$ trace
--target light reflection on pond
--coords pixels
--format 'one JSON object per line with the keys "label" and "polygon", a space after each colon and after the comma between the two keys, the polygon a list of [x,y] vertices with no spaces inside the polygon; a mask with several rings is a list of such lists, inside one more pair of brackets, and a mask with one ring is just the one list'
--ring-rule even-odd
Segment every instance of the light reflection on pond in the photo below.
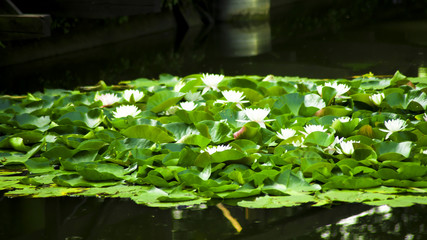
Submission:
{"label": "light reflection on pond", "polygon": [[242,228],[240,234],[220,208],[214,205],[208,206],[203,205],[191,208],[184,208],[162,209],[145,207],[124,199],[72,198],[31,199],[25,198],[11,199],[3,198],[0,201],[1,212],[0,239],[7,239],[178,239],[317,239],[425,239],[427,235],[427,229],[425,218],[427,211],[427,206],[417,205],[406,208],[390,208],[386,206],[375,207],[357,204],[348,204],[325,207],[317,207],[305,206],[271,209],[253,209],[234,207],[226,204],[222,205]]}
{"label": "light reflection on pond", "polygon": [[[315,7],[294,3],[282,9],[276,7],[272,8],[269,22],[264,21],[250,24],[217,24],[213,26],[198,26],[189,28],[186,32],[179,32],[175,29],[93,48],[22,64],[0,67],[2,78],[6,80],[3,90],[9,93],[40,90],[44,87],[74,88],[83,85],[94,85],[101,79],[111,85],[123,80],[129,80],[141,77],[157,78],[160,73],[169,73],[173,75],[182,76],[195,73],[222,73],[226,75],[240,75],[245,74],[312,77],[317,78],[345,78],[366,73],[371,71],[377,75],[392,74],[397,70],[408,76],[417,76],[418,68],[427,65],[427,36],[425,16],[418,13],[410,17],[405,13],[401,19],[391,21],[371,20],[368,16],[339,7],[319,10]],[[339,14],[348,14],[349,19]]]}

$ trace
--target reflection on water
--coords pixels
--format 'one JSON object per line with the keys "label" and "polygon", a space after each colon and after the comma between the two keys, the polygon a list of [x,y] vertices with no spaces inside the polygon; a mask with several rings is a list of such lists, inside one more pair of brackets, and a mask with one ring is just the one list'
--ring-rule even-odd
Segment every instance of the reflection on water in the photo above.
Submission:
{"label": "reflection on water", "polygon": [[[294,1],[281,7],[274,6],[272,2],[269,20],[261,20],[251,24],[219,23],[213,26],[190,27],[186,32],[177,33],[175,29],[119,42],[31,62],[0,67],[0,77],[4,84],[0,92],[13,93],[41,90],[45,87],[65,88],[69,89],[81,85],[91,85],[103,80],[110,84],[141,77],[157,78],[160,73],[168,73],[179,76],[204,72],[237,75],[245,74],[313,77],[318,78],[345,78],[370,72],[380,75],[393,74],[397,69],[407,76],[417,76],[419,67],[427,65],[427,27],[426,14],[421,11],[411,14],[405,12],[408,4],[395,2],[391,10],[398,13],[395,20],[384,21],[376,16],[389,12],[386,8],[375,9],[366,1],[352,1],[352,5],[346,6],[337,4],[323,5],[316,1]],[[130,26],[138,26],[137,22],[128,21]],[[114,31],[116,35],[120,35],[119,31]],[[133,31],[123,28],[128,33]]]}
{"label": "reflection on water", "polygon": [[0,203],[0,239],[7,239],[174,239],[178,240],[191,239],[278,239],[427,239],[427,228],[425,218],[427,211],[427,206],[419,205],[407,208],[390,208],[386,206],[372,207],[365,205],[348,204],[326,208],[305,206],[274,209],[251,209],[235,207],[224,204],[223,206],[230,215],[243,228],[239,233],[231,220],[226,217],[220,206],[201,206],[187,209],[183,208],[166,209],[150,208],[138,205],[131,201],[120,199],[74,198],[29,199],[21,198],[13,199],[1,198]]}
{"label": "reflection on water", "polygon": [[219,25],[216,30],[218,32],[214,35],[219,39],[219,46],[222,57],[245,57],[256,56],[261,54],[271,52],[271,34],[270,25],[268,21],[257,21],[247,24],[240,24],[224,23]]}
{"label": "reflection on water", "polygon": [[423,239],[427,237],[427,223],[425,220],[425,216],[417,214],[414,210],[419,210],[422,214],[426,210],[426,206],[418,206],[410,208],[397,208],[393,209],[384,204],[383,206],[375,207],[368,210],[344,219],[343,219],[336,223],[323,226],[317,229],[315,235],[319,234],[324,239],[403,239],[407,240],[418,239]]}
{"label": "reflection on water", "polygon": [[418,77],[427,77],[427,67],[422,66],[418,68]]}
{"label": "reflection on water", "polygon": [[250,19],[255,20],[268,18],[268,16],[270,9],[270,4],[271,6],[270,0],[218,0],[213,2],[214,12],[215,18],[219,21],[223,22],[227,21],[246,20]]}

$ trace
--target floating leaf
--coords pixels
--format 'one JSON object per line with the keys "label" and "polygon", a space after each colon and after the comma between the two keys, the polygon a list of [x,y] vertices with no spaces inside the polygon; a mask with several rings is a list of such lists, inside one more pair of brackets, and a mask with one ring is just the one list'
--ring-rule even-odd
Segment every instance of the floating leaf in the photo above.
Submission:
{"label": "floating leaf", "polygon": [[289,110],[293,115],[298,116],[300,107],[303,105],[304,101],[304,96],[298,93],[291,93],[280,97],[274,104],[272,110],[273,111],[277,114],[278,113],[287,113],[286,109],[290,109]]}
{"label": "floating leaf", "polygon": [[376,187],[381,185],[382,181],[379,179],[375,179],[368,177],[360,177],[346,176],[342,175],[344,176],[335,176],[328,179],[328,182],[323,185],[322,188],[327,189],[360,189]]}
{"label": "floating leaf", "polygon": [[276,208],[289,207],[298,206],[305,203],[312,202],[316,202],[317,200],[316,198],[310,195],[300,194],[301,195],[279,196],[267,196],[259,197],[252,201],[242,201],[238,202],[238,206],[248,208]]}
{"label": "floating leaf", "polygon": [[320,199],[324,199],[331,202],[335,201],[344,202],[367,202],[375,200],[381,200],[394,199],[395,197],[396,196],[386,194],[376,193],[370,193],[351,190],[331,190],[324,193],[319,194],[318,196]]}
{"label": "floating leaf", "polygon": [[231,150],[227,150],[213,153],[212,156],[213,162],[218,163],[228,161],[239,160],[245,157],[246,156],[243,152],[237,151],[239,150],[229,149]]}
{"label": "floating leaf", "polygon": [[303,178],[302,172],[294,173],[290,170],[286,170],[279,174],[274,183],[270,185],[265,185],[262,189],[263,192],[274,195],[285,195],[289,192],[298,191],[313,191],[320,190],[321,187],[318,185],[311,185]]}
{"label": "floating leaf", "polygon": [[98,150],[103,147],[107,145],[107,143],[101,140],[95,139],[89,139],[91,140],[87,140],[80,143],[76,149],[81,150],[87,150],[89,151],[94,150]]}
{"label": "floating leaf", "polygon": [[84,162],[76,165],[76,170],[85,180],[94,181],[118,180],[122,179],[127,172],[125,170],[122,166],[115,164],[108,163],[90,162]]}
{"label": "floating leaf", "polygon": [[[94,182],[85,180],[81,175],[77,174],[66,174],[58,176],[57,175],[54,179],[53,177],[53,182],[60,186],[69,187],[96,187],[111,186],[117,184],[117,182]],[[55,195],[58,196],[62,196],[60,195]]]}
{"label": "floating leaf", "polygon": [[182,137],[182,138],[177,141],[178,143],[182,143],[186,144],[200,146],[198,147],[205,148],[211,141],[210,139],[205,137],[201,135],[191,134],[192,135],[187,135]]}
{"label": "floating leaf", "polygon": [[86,112],[87,109],[76,109],[81,111],[72,111],[67,113],[63,115],[58,119],[59,123],[63,124],[67,124],[79,126],[83,126],[91,128],[94,128],[98,126],[103,121],[104,117],[102,110],[98,109],[93,109]]}
{"label": "floating leaf", "polygon": [[46,158],[42,157],[37,157],[39,158],[31,158],[24,162],[24,163],[28,170],[32,173],[44,173],[54,171],[54,169],[52,165],[50,160]]}
{"label": "floating leaf", "polygon": [[137,125],[128,128],[120,132],[124,135],[131,138],[141,138],[149,140],[153,142],[162,143],[172,142],[176,140],[171,136],[164,130],[158,127],[153,126],[149,125]]}
{"label": "floating leaf", "polygon": [[83,150],[85,151],[80,151],[76,153],[72,156],[68,158],[60,158],[59,160],[61,164],[65,170],[76,170],[77,165],[80,163],[89,162],[93,162],[95,159],[97,155],[97,151],[89,151]]}
{"label": "floating leaf", "polygon": [[401,143],[393,142],[382,142],[380,143],[374,144],[374,147],[376,152],[378,156],[378,159],[383,161],[386,160],[402,160],[409,157],[411,150],[412,142],[399,142]]}
{"label": "floating leaf", "polygon": [[199,130],[202,135],[212,140],[212,142],[219,144],[230,140],[233,139],[231,129],[225,123],[216,121],[212,121],[206,120],[195,124],[197,129]]}
{"label": "floating leaf", "polygon": [[44,116],[38,117],[25,113],[24,114],[18,115],[15,118],[16,122],[20,128],[25,129],[34,129],[41,128],[48,125],[50,122],[51,121],[49,116]]}
{"label": "floating leaf", "polygon": [[317,145],[325,147],[330,145],[334,140],[334,136],[330,134],[323,132],[316,131],[309,134],[307,136],[304,140],[304,144],[310,144]]}
{"label": "floating leaf", "polygon": [[167,110],[170,107],[174,105],[182,99],[185,94],[178,92],[176,92],[164,90],[165,91],[161,91],[157,92],[147,100],[147,110],[149,110],[155,113],[156,113]]}
{"label": "floating leaf", "polygon": [[334,87],[327,86],[323,86],[321,92],[322,99],[323,99],[326,104],[326,105],[330,105],[333,101],[337,93],[336,89],[332,88]]}

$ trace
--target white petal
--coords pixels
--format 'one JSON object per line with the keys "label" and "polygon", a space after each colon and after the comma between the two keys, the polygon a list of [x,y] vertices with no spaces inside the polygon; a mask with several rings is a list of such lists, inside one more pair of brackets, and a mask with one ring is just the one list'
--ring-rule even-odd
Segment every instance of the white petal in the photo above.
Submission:
{"label": "white petal", "polygon": [[144,93],[139,91],[140,90],[135,90],[131,89],[133,90],[125,90],[123,94],[123,99],[124,97],[127,102],[131,102],[130,101],[133,94],[133,97],[135,101],[136,102],[140,101],[144,96]]}
{"label": "white petal", "polygon": [[285,140],[289,138],[294,136],[296,132],[294,129],[287,128],[285,129],[281,129],[280,133],[277,133],[277,136],[282,139]]}
{"label": "white petal", "polygon": [[197,106],[198,105],[193,102],[187,102],[189,101],[180,103],[181,108],[187,111],[191,111],[195,109]]}
{"label": "white petal", "polygon": [[100,100],[104,106],[109,106],[119,101],[120,99],[115,95],[117,94],[107,93],[106,94],[102,94],[98,96],[95,97],[96,102],[97,101]]}
{"label": "white petal", "polygon": [[133,116],[133,117],[137,116],[137,115],[142,112],[135,106],[133,105],[123,105],[125,106],[121,106],[117,107],[115,111],[113,111],[113,116],[116,118],[120,118],[129,116]]}

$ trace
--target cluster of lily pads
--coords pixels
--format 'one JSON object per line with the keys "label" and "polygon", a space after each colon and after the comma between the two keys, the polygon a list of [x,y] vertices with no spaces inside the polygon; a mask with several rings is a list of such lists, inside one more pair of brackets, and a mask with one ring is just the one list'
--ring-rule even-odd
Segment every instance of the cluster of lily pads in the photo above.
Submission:
{"label": "cluster of lily pads", "polygon": [[158,80],[138,79],[111,86],[103,84],[81,88],[77,90],[49,89],[24,96],[1,96],[0,103],[0,190],[8,197],[97,196],[130,198],[138,203],[153,206],[190,205],[232,199],[236,205],[248,207],[279,207],[311,203],[318,206],[338,202],[360,202],[375,205],[409,206],[413,204],[427,204],[427,79],[406,77],[397,71],[392,77],[386,78],[368,74],[351,79],[310,79],[294,77],[262,76],[227,76],[211,74],[195,74],[180,78],[163,73]]}

